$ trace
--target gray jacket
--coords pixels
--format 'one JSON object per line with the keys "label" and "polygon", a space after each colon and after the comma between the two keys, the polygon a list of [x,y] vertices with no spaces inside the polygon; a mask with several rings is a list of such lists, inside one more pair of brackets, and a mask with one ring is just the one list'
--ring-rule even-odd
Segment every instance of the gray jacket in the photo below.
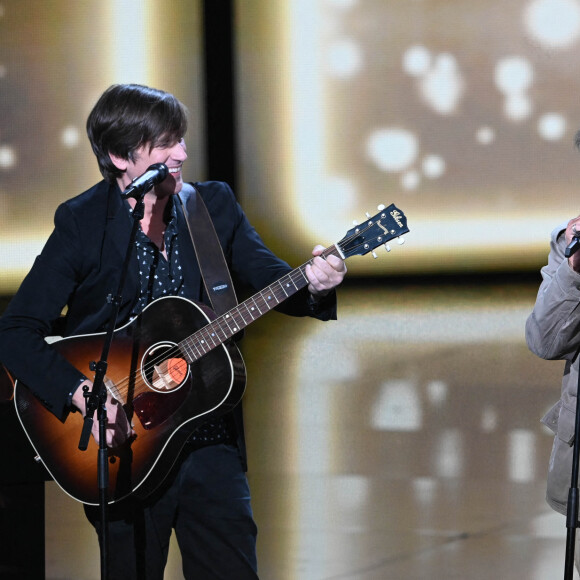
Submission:
{"label": "gray jacket", "polygon": [[560,400],[548,412],[542,419],[543,423],[553,431],[555,435],[549,466],[547,484],[547,502],[555,510],[566,515],[566,508],[571,479],[576,404],[578,385],[580,338],[580,275],[570,268],[564,254],[566,246],[565,224],[553,230],[551,238],[551,249],[547,265],[541,269],[542,281],[533,311],[526,322],[526,338],[528,346],[533,353],[544,359],[565,361]]}

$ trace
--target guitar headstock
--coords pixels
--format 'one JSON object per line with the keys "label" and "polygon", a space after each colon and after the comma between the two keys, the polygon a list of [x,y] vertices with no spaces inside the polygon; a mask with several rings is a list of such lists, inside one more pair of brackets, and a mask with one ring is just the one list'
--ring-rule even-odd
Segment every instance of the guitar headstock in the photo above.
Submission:
{"label": "guitar headstock", "polygon": [[[364,255],[372,251],[379,246],[384,245],[389,252],[388,242],[399,237],[399,243],[404,243],[402,235],[410,231],[407,226],[407,218],[393,203],[387,207],[379,206],[379,212],[348,231],[344,238],[336,244],[345,258],[355,255]],[[374,251],[372,255],[376,258]]]}

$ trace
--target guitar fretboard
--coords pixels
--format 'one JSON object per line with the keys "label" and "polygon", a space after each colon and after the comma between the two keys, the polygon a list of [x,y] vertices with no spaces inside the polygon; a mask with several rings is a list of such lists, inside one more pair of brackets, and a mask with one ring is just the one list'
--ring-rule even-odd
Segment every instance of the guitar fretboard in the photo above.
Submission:
{"label": "guitar fretboard", "polygon": [[[285,275],[269,286],[263,289],[234,308],[220,316],[179,343],[179,347],[188,363],[194,362],[216,347],[222,344],[253,322],[274,308],[308,284],[305,267],[312,262],[309,261]],[[321,257],[325,258],[330,255],[341,256],[335,244],[324,250]]]}

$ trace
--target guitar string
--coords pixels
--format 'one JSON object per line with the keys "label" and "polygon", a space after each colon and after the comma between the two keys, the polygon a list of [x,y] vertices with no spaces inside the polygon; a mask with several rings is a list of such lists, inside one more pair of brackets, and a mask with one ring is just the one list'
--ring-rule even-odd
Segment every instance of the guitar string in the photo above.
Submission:
{"label": "guitar string", "polygon": [[[194,350],[202,353],[198,356],[192,356],[192,363],[223,343],[248,325],[245,321],[241,312],[243,306],[252,318],[252,322],[279,304],[305,286],[307,281],[304,270],[311,260],[309,260],[234,308],[215,319],[157,357],[150,360],[141,368],[114,384],[114,389],[125,399],[131,388],[134,398],[143,393],[151,391],[151,386],[143,377],[155,372],[155,367],[169,359],[175,359],[179,361],[172,367],[168,367],[168,372],[175,370],[179,375],[181,362],[185,358],[183,350],[179,345],[187,343],[186,347],[194,354]],[[225,338],[216,342],[212,339],[213,345],[207,343],[207,340],[194,340],[205,333],[211,338],[216,333],[209,334],[209,328],[217,328],[218,326]],[[343,239],[340,243],[345,243],[351,242],[370,229],[373,224],[370,221],[368,226]],[[330,255],[338,253],[336,243],[323,251],[322,257],[326,258]],[[282,283],[285,279],[289,279],[295,288],[291,294],[287,294]],[[256,306],[258,310],[258,316],[254,317],[249,308],[249,302],[261,301]],[[264,294],[269,295],[273,294],[277,301],[275,305],[269,304]],[[237,324],[233,332],[227,322],[227,318],[233,319]],[[175,388],[165,391],[153,388],[153,392],[158,392],[162,394],[174,392]],[[297,286],[297,282],[302,282],[303,286]],[[277,296],[275,286],[279,286]],[[226,332],[222,324],[225,320]],[[281,295],[280,291],[284,292],[285,296]],[[358,244],[355,248],[364,244]],[[243,324],[239,324],[240,318]]]}

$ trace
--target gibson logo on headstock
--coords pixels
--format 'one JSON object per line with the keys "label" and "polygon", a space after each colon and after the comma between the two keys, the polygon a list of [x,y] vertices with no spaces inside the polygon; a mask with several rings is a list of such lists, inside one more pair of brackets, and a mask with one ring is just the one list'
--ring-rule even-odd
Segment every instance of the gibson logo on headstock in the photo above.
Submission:
{"label": "gibson logo on headstock", "polygon": [[391,210],[390,214],[393,218],[399,227],[403,228],[403,224],[401,218],[401,213],[396,209],[392,211]]}

